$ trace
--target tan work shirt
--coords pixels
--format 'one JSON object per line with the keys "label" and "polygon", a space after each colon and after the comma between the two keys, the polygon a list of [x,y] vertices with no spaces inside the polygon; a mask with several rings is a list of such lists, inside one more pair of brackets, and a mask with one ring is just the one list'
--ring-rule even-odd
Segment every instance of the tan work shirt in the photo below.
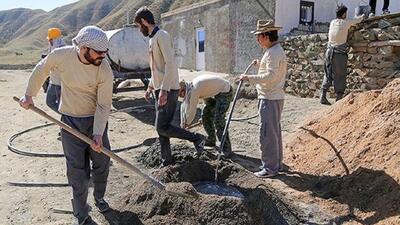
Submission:
{"label": "tan work shirt", "polygon": [[330,24],[328,36],[329,38],[329,42],[332,46],[336,46],[341,45],[346,43],[347,41],[348,32],[351,26],[358,23],[362,21],[363,17],[361,17],[349,20],[345,19],[336,19],[332,20]]}
{"label": "tan work shirt", "polygon": [[25,94],[29,96],[36,96],[46,78],[47,78],[52,70],[57,71],[60,76],[61,82],[61,99],[59,109],[60,113],[74,117],[87,117],[94,116],[93,135],[103,135],[108,119],[112,101],[113,77],[112,71],[107,60],[103,60],[100,66],[86,65],[81,62],[78,57],[78,49],[72,46],[68,46],[62,48],[54,49],[48,56],[38,63],[32,72]]}
{"label": "tan work shirt", "polygon": [[152,75],[149,86],[157,90],[163,90],[167,91],[172,90],[179,90],[179,79],[178,70],[175,58],[175,53],[172,44],[171,38],[169,34],[165,31],[163,29],[159,29],[155,35],[150,39],[149,43],[151,74]]}
{"label": "tan work shirt", "polygon": [[284,99],[285,91],[284,93],[284,88],[287,71],[287,59],[285,55],[284,51],[280,44],[276,44],[266,50],[260,62],[260,66],[258,71],[258,75],[250,75],[249,78],[250,83],[255,84],[258,94],[258,99],[279,100]]}
{"label": "tan work shirt", "polygon": [[191,89],[187,93],[181,106],[181,123],[181,127],[191,124],[196,114],[197,106],[200,99],[204,99],[208,98],[213,97],[220,93],[225,93],[229,92],[231,87],[230,82],[218,76],[214,75],[200,75],[193,79]]}

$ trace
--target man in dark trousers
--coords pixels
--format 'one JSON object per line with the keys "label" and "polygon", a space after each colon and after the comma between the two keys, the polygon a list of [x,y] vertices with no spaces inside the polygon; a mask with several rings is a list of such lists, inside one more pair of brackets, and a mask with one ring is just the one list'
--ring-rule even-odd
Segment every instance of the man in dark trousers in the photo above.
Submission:
{"label": "man in dark trousers", "polygon": [[[371,8],[370,17],[375,16],[376,12],[376,8],[377,0],[371,0],[369,1],[369,5]],[[383,8],[382,9],[382,13],[383,15],[390,14],[389,7],[390,0],[384,0]]]}
{"label": "man in dark trousers", "polygon": [[[73,41],[74,46],[55,49],[48,56],[38,63],[32,72],[25,94],[20,101],[20,105],[26,109],[33,104],[32,96],[36,96],[41,86],[50,73],[56,68],[59,73],[61,84],[61,98],[59,111],[62,115],[62,121],[83,134],[93,138],[95,144],[90,146],[63,129],[61,135],[63,149],[66,158],[68,182],[72,186],[73,194],[72,204],[74,216],[77,218],[74,224],[84,225],[89,224],[96,224],[89,215],[90,208],[87,202],[90,173],[92,172],[93,178],[95,204],[102,214],[111,208],[104,199],[109,171],[109,157],[99,152],[101,146],[111,148],[107,134],[107,125],[112,99],[113,75],[109,63],[104,58],[108,50],[108,40],[106,35],[101,29],[94,26],[88,26],[81,29]],[[93,163],[90,169],[90,159]]]}
{"label": "man in dark trousers", "polygon": [[347,7],[343,5],[339,5],[336,11],[336,16],[337,18],[331,21],[328,36],[328,41],[327,50],[325,54],[325,63],[324,67],[325,75],[323,81],[321,90],[320,103],[326,105],[331,105],[326,96],[329,89],[333,82],[335,94],[336,92],[336,102],[343,98],[346,89],[347,67],[348,55],[347,57],[348,47],[347,41],[348,31],[351,26],[362,21],[364,15],[348,20],[347,17]]}
{"label": "man in dark trousers", "polygon": [[141,7],[135,14],[134,22],[140,29],[143,35],[150,38],[149,47],[149,53],[151,73],[151,79],[145,94],[145,99],[149,100],[152,92],[154,91],[156,99],[156,118],[155,124],[161,146],[162,167],[172,164],[173,162],[170,146],[170,138],[177,138],[187,140],[193,142],[197,152],[196,156],[199,157],[203,150],[205,142],[205,136],[197,133],[193,133],[177,126],[171,124],[174,117],[179,95],[179,78],[178,71],[171,39],[169,34],[164,30],[155,25],[154,17],[151,11],[146,7]]}

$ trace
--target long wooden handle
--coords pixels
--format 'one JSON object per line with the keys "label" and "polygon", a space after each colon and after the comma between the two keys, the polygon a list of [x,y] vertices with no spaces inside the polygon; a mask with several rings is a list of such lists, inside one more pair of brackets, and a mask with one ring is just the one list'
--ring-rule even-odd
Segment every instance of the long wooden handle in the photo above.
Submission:
{"label": "long wooden handle", "polygon": [[[143,172],[139,169],[133,165],[123,159],[108,149],[102,146],[101,147],[100,151],[104,154],[123,165],[140,176],[149,181],[156,187],[163,190],[165,189],[165,184],[157,180],[151,176]],[[29,108],[29,109],[33,111],[58,125],[62,128],[81,140],[90,145],[94,144],[95,142],[91,139],[85,135],[74,129],[68,125],[63,122],[58,120],[47,114],[47,113],[31,104]],[[18,102],[19,102],[19,98],[14,96],[13,99]]]}

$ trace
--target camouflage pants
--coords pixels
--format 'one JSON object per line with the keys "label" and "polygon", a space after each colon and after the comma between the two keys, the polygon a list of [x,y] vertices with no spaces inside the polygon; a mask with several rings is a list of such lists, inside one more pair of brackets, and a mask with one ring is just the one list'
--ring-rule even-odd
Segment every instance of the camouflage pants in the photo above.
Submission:
{"label": "camouflage pants", "polygon": [[[207,142],[216,142],[216,135],[221,142],[224,129],[226,123],[225,119],[226,113],[228,110],[233,97],[232,87],[229,92],[225,93],[221,93],[211,98],[204,99],[205,103],[205,106],[202,112],[202,116],[203,126],[208,136]],[[224,146],[223,151],[230,152],[231,150],[231,145],[228,132],[227,134]]]}

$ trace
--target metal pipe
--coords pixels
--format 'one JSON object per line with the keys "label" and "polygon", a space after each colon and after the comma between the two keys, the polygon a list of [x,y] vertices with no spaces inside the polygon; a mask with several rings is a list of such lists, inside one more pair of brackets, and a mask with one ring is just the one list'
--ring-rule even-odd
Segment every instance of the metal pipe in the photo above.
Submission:
{"label": "metal pipe", "polygon": [[[215,172],[215,182],[217,182],[218,178],[218,172],[220,161],[220,160],[225,142],[228,130],[232,116],[234,108],[236,104],[237,99],[239,94],[240,89],[242,85],[243,81],[240,81],[235,94],[233,101],[232,106],[230,110],[229,115],[226,122],[220,144],[217,160],[217,164]],[[245,74],[247,74],[248,70],[255,64],[254,60],[251,64],[249,64],[244,73]]]}

